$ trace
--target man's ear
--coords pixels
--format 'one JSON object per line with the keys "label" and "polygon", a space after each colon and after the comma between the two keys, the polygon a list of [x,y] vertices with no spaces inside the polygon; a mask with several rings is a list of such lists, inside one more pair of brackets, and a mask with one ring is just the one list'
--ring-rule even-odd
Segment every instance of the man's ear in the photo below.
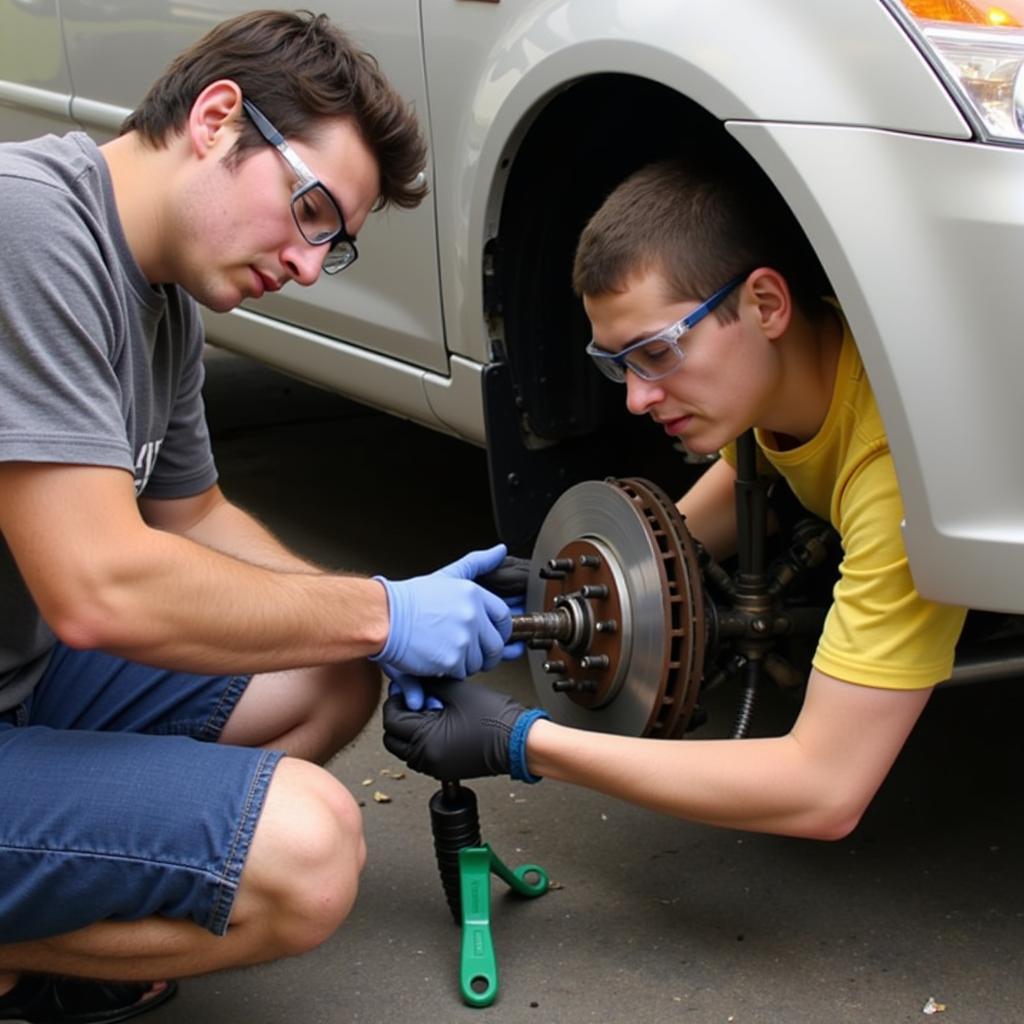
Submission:
{"label": "man's ear", "polygon": [[238,84],[228,78],[213,82],[205,87],[195,100],[190,111],[188,122],[189,143],[194,154],[201,159],[215,151],[226,152],[237,136],[237,120],[242,109],[242,94]]}
{"label": "man's ear", "polygon": [[789,326],[793,310],[793,300],[785,278],[777,271],[768,267],[761,267],[749,274],[745,283],[748,296],[753,302],[760,327],[768,338],[775,339],[781,336]]}

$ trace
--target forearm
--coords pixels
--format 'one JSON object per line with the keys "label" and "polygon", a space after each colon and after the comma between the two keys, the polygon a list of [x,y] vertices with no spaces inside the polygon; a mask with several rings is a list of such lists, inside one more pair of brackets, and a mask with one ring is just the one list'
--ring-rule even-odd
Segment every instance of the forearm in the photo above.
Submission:
{"label": "forearm", "polygon": [[[136,502],[130,474],[105,467],[21,464],[0,465],[0,528],[43,617],[62,640],[74,647],[103,649],[146,663],[182,670],[218,673],[260,672],[340,661],[375,654],[385,645],[391,625],[386,591],[378,581],[305,571],[271,571],[185,537],[226,502],[215,487],[190,499]],[[205,536],[226,535],[248,517],[229,515]]]}
{"label": "forearm", "polygon": [[182,535],[193,541],[252,564],[282,572],[319,573],[323,569],[293,553],[260,522],[248,512],[229,502],[224,501],[217,504],[198,522],[183,531]]}
{"label": "forearm", "polygon": [[931,690],[892,690],[851,684],[812,670],[801,714],[789,735],[769,739],[665,741],[612,736],[569,729],[544,721],[536,722],[527,737],[527,762],[531,773],[581,785],[676,816],[713,825],[826,839],[842,837],[854,827],[883,780],[930,696]]}
{"label": "forearm", "polygon": [[811,771],[804,752],[792,736],[749,740],[698,740],[668,741],[612,736],[567,728],[542,720],[532,727],[527,742],[527,758],[530,772],[549,778],[581,785],[654,810],[699,823],[752,831],[826,838],[833,817],[828,790]]}
{"label": "forearm", "polygon": [[214,485],[205,491],[190,497],[175,499],[139,499],[139,509],[145,522],[151,527],[186,537],[198,543],[252,564],[282,572],[320,572],[321,568],[293,553],[250,513],[227,500],[218,486]]}
{"label": "forearm", "polygon": [[135,535],[119,556],[115,571],[84,582],[87,589],[67,596],[68,617],[54,626],[65,641],[81,647],[99,647],[146,663],[197,672],[264,672],[303,665],[324,664],[378,653],[387,638],[388,612],[385,589],[374,580],[312,572],[278,572],[255,566],[179,536],[149,529]]}

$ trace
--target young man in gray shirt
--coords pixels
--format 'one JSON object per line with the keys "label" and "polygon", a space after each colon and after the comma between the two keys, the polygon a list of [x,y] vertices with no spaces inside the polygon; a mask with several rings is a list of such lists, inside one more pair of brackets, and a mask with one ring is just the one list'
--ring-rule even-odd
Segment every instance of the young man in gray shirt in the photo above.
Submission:
{"label": "young man in gray shirt", "polygon": [[116,139],[98,148],[84,133],[0,146],[0,282],[0,779],[0,1020],[119,1020],[157,1005],[174,991],[166,979],[293,954],[317,946],[337,928],[351,908],[365,854],[358,805],[320,764],[358,733],[377,706],[381,673],[465,676],[512,654],[508,606],[473,580],[502,561],[503,547],[474,553],[428,576],[399,582],[325,573],[292,554],[219,490],[202,407],[202,331],[196,302],[222,312],[292,281],[305,285],[348,266],[357,256],[355,237],[371,212],[385,205],[414,206],[422,199],[425,146],[413,115],[367,56],[322,16],[262,11],[225,21],[170,65]]}

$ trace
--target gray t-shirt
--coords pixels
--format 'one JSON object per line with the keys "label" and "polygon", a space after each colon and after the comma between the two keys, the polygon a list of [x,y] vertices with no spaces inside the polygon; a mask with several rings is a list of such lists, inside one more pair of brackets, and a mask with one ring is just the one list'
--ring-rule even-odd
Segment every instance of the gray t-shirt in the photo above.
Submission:
{"label": "gray t-shirt", "polygon": [[[177,286],[150,286],[132,256],[118,216],[108,169],[99,149],[83,132],[0,145],[0,218],[4,243],[0,248],[0,460],[120,467],[134,474],[136,493],[159,498],[193,496],[217,481],[201,397],[203,332],[196,303]],[[0,712],[21,703],[41,676],[55,641],[25,586],[5,542],[0,539]]]}

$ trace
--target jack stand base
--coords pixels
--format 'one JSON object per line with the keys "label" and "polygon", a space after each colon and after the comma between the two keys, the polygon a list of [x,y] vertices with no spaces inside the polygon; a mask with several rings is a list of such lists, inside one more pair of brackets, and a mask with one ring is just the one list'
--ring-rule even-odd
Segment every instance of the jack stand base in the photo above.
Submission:
{"label": "jack stand base", "polygon": [[458,851],[461,901],[462,933],[460,971],[460,987],[464,1003],[474,1007],[487,1007],[494,1001],[498,990],[498,974],[490,927],[490,874],[495,874],[519,895],[532,898],[544,894],[550,885],[548,875],[541,867],[531,864],[523,865],[513,870],[502,862],[486,843],[479,846],[465,847]]}

